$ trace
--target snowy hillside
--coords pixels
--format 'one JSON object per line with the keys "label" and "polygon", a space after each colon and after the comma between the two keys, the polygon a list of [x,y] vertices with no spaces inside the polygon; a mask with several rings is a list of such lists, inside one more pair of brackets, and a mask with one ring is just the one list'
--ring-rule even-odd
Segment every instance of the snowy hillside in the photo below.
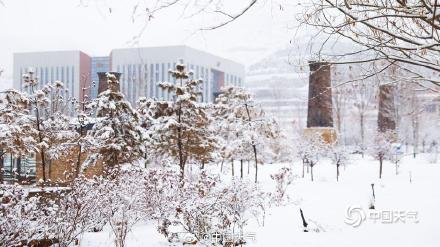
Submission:
{"label": "snowy hillside", "polygon": [[268,115],[274,117],[285,127],[292,128],[293,125],[305,126],[306,107],[308,88],[308,73],[300,72],[296,66],[290,62],[291,56],[286,48],[278,51],[256,63],[250,66],[247,71],[245,87],[255,95],[256,103],[260,105]]}

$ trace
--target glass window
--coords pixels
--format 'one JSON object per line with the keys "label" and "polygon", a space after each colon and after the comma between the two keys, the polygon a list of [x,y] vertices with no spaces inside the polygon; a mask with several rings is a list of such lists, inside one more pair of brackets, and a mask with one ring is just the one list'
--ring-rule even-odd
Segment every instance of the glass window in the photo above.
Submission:
{"label": "glass window", "polygon": [[159,86],[158,88],[157,83],[160,81],[159,76],[159,64],[156,64],[155,67],[155,79],[154,83],[155,93],[155,97],[158,98],[159,96]]}

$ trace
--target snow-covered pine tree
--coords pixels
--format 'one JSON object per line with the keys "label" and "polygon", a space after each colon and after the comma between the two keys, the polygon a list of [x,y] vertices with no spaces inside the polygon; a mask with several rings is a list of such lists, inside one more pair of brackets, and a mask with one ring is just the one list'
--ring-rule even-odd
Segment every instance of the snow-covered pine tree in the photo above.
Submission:
{"label": "snow-covered pine tree", "polygon": [[[155,145],[150,141],[150,137],[153,133],[149,131],[154,124],[155,118],[157,117],[157,113],[156,109],[160,109],[161,108],[154,105],[160,102],[150,98],[142,97],[137,101],[136,113],[137,112],[139,119],[139,124],[144,130],[144,135],[146,138],[145,143],[146,147]],[[145,167],[147,167],[148,162],[153,162],[153,158],[154,159],[161,155],[155,155],[155,149],[151,148],[147,155],[146,151],[143,156],[145,160]]]}
{"label": "snow-covered pine tree", "polygon": [[174,95],[174,102],[160,101],[152,105],[150,111],[155,113],[154,120],[150,130],[151,137],[155,150],[163,155],[171,157],[179,162],[180,173],[181,181],[183,181],[186,165],[191,161],[203,163],[209,161],[216,145],[216,140],[209,128],[211,119],[207,109],[209,106],[203,103],[196,101],[201,94],[199,91],[201,80],[192,79],[192,72],[186,72],[184,63],[177,63],[175,70],[169,71],[176,83],[164,82],[158,84],[163,89]]}
{"label": "snow-covered pine tree", "polygon": [[145,147],[143,141],[143,130],[139,124],[139,118],[135,110],[132,108],[130,103],[124,100],[124,95],[119,91],[118,86],[119,82],[113,74],[108,73],[108,89],[100,94],[93,102],[88,106],[96,110],[96,121],[88,135],[88,150],[90,154],[84,163],[83,168],[93,165],[99,160],[103,162],[104,170],[108,172],[119,168],[121,164],[131,163],[142,157],[145,152]]}
{"label": "snow-covered pine tree", "polygon": [[93,110],[90,106],[91,101],[90,97],[85,92],[92,87],[96,87],[95,82],[92,82],[92,86],[81,88],[82,92],[80,99],[74,101],[76,114],[76,123],[75,123],[78,134],[77,138],[75,141],[76,148],[75,151],[76,155],[75,168],[75,178],[78,178],[80,174],[82,162],[84,161],[85,152],[89,137],[87,135],[87,126],[89,126],[93,120]]}
{"label": "snow-covered pine tree", "polygon": [[224,139],[223,143],[227,145],[232,145],[223,148],[226,155],[238,154],[246,157],[250,152],[255,163],[255,182],[258,182],[258,164],[262,158],[257,151],[257,146],[263,148],[267,148],[270,141],[278,137],[280,133],[274,120],[266,117],[263,110],[259,109],[255,106],[251,94],[247,92],[242,88],[232,87],[225,87],[217,98],[217,113],[216,115],[218,119],[223,119],[219,124]]}
{"label": "snow-covered pine tree", "polygon": [[223,88],[216,100],[215,111],[214,115],[216,119],[215,124],[216,133],[220,138],[220,153],[222,157],[222,166],[225,161],[231,160],[232,170],[234,174],[234,160],[240,160],[242,164],[242,160],[249,160],[254,159],[252,147],[245,142],[243,135],[243,131],[245,124],[245,113],[240,101],[238,99],[237,94],[240,89],[231,87]]}

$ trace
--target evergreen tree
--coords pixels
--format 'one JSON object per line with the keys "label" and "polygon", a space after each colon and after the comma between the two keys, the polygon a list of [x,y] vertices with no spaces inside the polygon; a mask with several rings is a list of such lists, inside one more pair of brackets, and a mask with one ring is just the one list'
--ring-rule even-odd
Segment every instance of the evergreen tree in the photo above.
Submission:
{"label": "evergreen tree", "polygon": [[209,127],[211,120],[210,115],[208,111],[209,105],[197,101],[201,94],[199,91],[201,82],[203,81],[192,79],[192,73],[185,70],[185,64],[178,63],[175,70],[169,71],[176,83],[164,82],[159,84],[162,89],[166,90],[174,96],[174,102],[160,101],[150,105],[150,112],[154,113],[152,125],[150,129],[150,134],[155,150],[163,155],[169,156],[179,162],[180,174],[181,180],[183,181],[186,166],[190,161],[204,163],[210,161],[216,146],[216,141]]}
{"label": "evergreen tree", "polygon": [[132,162],[141,158],[145,151],[143,143],[144,131],[139,125],[139,118],[135,110],[133,110],[130,103],[124,100],[123,94],[119,91],[118,86],[119,82],[114,75],[109,73],[107,74],[108,80],[108,89],[100,94],[97,99],[90,103],[89,107],[96,109],[96,121],[92,129],[88,134],[88,150],[90,154],[84,165],[86,167],[95,163],[100,159],[103,163],[105,171],[110,171],[115,168],[119,168],[123,164]]}
{"label": "evergreen tree", "polygon": [[[258,145],[263,150],[270,147],[270,142],[280,136],[277,123],[272,119],[266,118],[264,112],[255,106],[251,94],[241,88],[233,87],[227,87],[222,89],[221,93],[217,99],[217,116],[219,123],[219,131],[224,139],[223,154],[231,158],[242,157],[239,159],[254,159],[255,165],[255,183],[258,179],[258,164],[264,157],[258,157],[262,154],[258,152]],[[250,158],[248,154],[252,154]]]}

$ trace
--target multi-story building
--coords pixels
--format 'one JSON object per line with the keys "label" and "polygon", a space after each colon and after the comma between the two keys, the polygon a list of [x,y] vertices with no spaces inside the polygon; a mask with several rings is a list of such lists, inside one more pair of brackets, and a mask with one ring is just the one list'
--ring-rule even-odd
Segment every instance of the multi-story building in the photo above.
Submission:
{"label": "multi-story building", "polygon": [[169,100],[173,96],[160,89],[157,84],[164,81],[173,82],[168,71],[174,69],[177,62],[183,61],[187,66],[188,70],[193,72],[193,79],[203,79],[203,85],[201,88],[203,95],[201,100],[205,102],[212,102],[222,86],[230,85],[243,86],[245,70],[243,65],[234,62],[208,53],[185,46],[171,46],[167,47],[154,47],[138,48],[116,49],[111,52],[111,70],[122,73],[121,78],[121,90],[125,95],[127,100],[133,103],[141,96]]}
{"label": "multi-story building", "polygon": [[63,93],[65,98],[71,98],[81,99],[84,94],[89,94],[88,89],[90,85],[91,65],[91,57],[80,51],[53,51],[51,52],[38,52],[16,53],[14,55],[14,61],[13,82],[14,88],[23,91],[28,91],[30,94],[30,88],[26,88],[24,82],[23,75],[32,71],[40,83],[37,85],[37,89],[40,89],[49,82],[53,82],[58,80],[63,82],[66,90]]}
{"label": "multi-story building", "polygon": [[167,47],[153,47],[118,49],[113,50],[109,57],[91,57],[80,51],[64,51],[42,52],[18,53],[14,54],[14,88],[21,90],[26,90],[22,75],[32,71],[40,82],[39,89],[49,82],[58,80],[63,81],[67,90],[64,96],[80,99],[85,95],[89,95],[91,99],[96,98],[98,93],[98,72],[106,72],[110,71],[122,73],[121,78],[121,89],[127,100],[134,104],[140,96],[169,100],[172,96],[158,86],[158,82],[174,82],[168,71],[174,69],[177,62],[182,62],[187,65],[187,69],[193,72],[193,79],[203,79],[203,84],[201,88],[203,95],[200,100],[206,102],[212,102],[222,86],[228,85],[243,86],[245,73],[244,66],[227,59],[185,46],[169,46]]}

